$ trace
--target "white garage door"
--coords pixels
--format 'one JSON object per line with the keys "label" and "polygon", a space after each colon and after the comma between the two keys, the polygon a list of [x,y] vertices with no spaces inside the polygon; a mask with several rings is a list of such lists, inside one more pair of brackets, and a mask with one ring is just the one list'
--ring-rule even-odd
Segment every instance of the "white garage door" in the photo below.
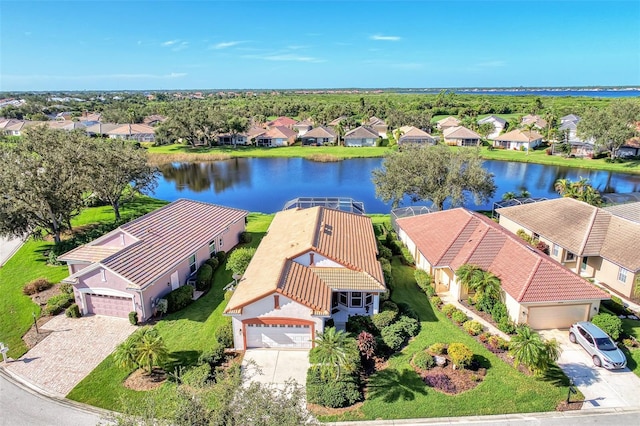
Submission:
{"label": "white garage door", "polygon": [[558,305],[548,306],[530,307],[528,311],[528,323],[532,329],[537,329],[569,328],[575,322],[588,320],[588,317],[590,304],[580,304],[578,305]]}
{"label": "white garage door", "polygon": [[312,337],[311,336],[311,327],[308,325],[290,325],[268,324],[247,324],[246,328],[247,340],[247,348],[294,348],[307,349],[311,348]]}
{"label": "white garage door", "polygon": [[94,294],[85,294],[85,300],[87,309],[87,313],[107,316],[127,318],[129,313],[133,310],[133,305],[132,298],[113,296]]}

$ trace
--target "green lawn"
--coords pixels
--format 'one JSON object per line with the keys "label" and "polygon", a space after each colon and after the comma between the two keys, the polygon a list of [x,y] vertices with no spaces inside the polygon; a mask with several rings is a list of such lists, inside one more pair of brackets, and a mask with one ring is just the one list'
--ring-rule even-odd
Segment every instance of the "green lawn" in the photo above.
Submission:
{"label": "green lawn", "polygon": [[[636,375],[640,377],[640,348],[636,348],[629,350],[623,347],[623,350],[627,357],[627,365],[629,369],[633,371]],[[623,332],[628,335],[632,336],[640,341],[640,320],[622,319]]]}
{"label": "green lawn", "polygon": [[[37,241],[29,239],[0,270],[0,290],[2,294],[0,301],[0,341],[6,344],[10,348],[8,355],[14,359],[24,354],[28,350],[21,338],[33,324],[33,314],[40,316],[40,307],[32,302],[31,298],[22,294],[22,287],[28,282],[40,277],[45,277],[53,282],[58,282],[68,276],[68,270],[66,266],[50,266],[45,263],[47,259],[44,254],[51,249],[54,243],[47,241]],[[71,222],[74,227],[79,227],[98,223],[114,222],[114,211],[107,206],[86,209]],[[121,214],[125,217],[134,217],[156,209],[167,202],[146,197],[140,197],[122,207]]]}
{"label": "green lawn", "polygon": [[[171,359],[166,369],[173,372],[173,366],[185,366],[194,365],[202,352],[214,344],[217,329],[231,319],[222,315],[225,305],[223,287],[232,281],[231,272],[225,269],[224,263],[215,271],[213,287],[207,294],[183,310],[170,315],[158,322],[155,326],[167,345]],[[155,390],[148,392],[139,392],[125,388],[122,384],[130,372],[117,367],[113,362],[111,354],[68,394],[67,398],[99,407],[118,411],[123,408],[123,401],[141,401],[145,398],[152,397],[158,405],[162,407],[164,395],[171,383],[167,383]],[[247,229],[252,235],[250,246],[256,247],[264,234],[274,215],[251,214]]]}
{"label": "green lawn", "polygon": [[[494,414],[509,413],[551,411],[567,396],[566,378],[558,369],[553,370],[554,376],[543,380],[523,375],[488,351],[482,345],[462,331],[438,311],[433,310],[425,295],[417,287],[413,278],[413,269],[401,265],[395,258],[393,264],[394,285],[392,291],[392,300],[410,304],[420,316],[422,327],[420,334],[401,352],[390,359],[388,368],[371,377],[368,396],[362,407],[356,411],[339,416],[322,417],[322,421],[391,419]],[[461,342],[467,344],[479,358],[488,371],[484,381],[474,389],[456,396],[448,396],[427,387],[409,365],[410,359],[414,353],[436,342]]]}

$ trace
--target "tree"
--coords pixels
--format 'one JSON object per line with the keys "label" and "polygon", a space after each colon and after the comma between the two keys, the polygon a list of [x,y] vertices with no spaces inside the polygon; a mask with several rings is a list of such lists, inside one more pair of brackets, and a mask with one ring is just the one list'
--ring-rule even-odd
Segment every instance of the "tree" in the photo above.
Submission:
{"label": "tree", "polygon": [[437,209],[443,210],[445,201],[449,200],[452,206],[459,206],[467,200],[467,194],[471,192],[477,205],[488,200],[494,195],[496,188],[492,174],[483,169],[482,162],[477,151],[470,149],[452,149],[443,145],[433,146],[410,146],[400,151],[388,154],[382,164],[382,168],[374,170],[372,180],[376,189],[376,196],[385,202],[392,202],[392,207],[396,208],[407,195],[412,202],[430,200]]}
{"label": "tree", "polygon": [[226,121],[224,130],[228,132],[232,135],[232,142],[234,146],[237,144],[237,136],[239,133],[246,132],[249,128],[249,123],[247,119],[243,117],[233,116]]}
{"label": "tree", "polygon": [[555,190],[563,197],[573,198],[587,203],[594,206],[600,206],[602,203],[602,199],[599,191],[592,186],[587,178],[580,178],[580,180],[573,182],[567,179],[558,179],[554,185]]}
{"label": "tree", "polygon": [[636,124],[640,119],[640,102],[633,100],[614,100],[605,108],[591,108],[585,111],[582,116],[577,128],[578,135],[584,140],[588,140],[593,139],[596,148],[602,149],[608,151],[612,159],[618,157],[618,151],[625,143],[629,139],[638,134],[638,130]]}
{"label": "tree", "polygon": [[112,206],[116,221],[120,220],[120,204],[127,199],[131,199],[134,195],[153,191],[156,187],[159,174],[156,168],[148,164],[146,151],[137,147],[132,142],[116,139],[90,139],[84,160],[86,164],[86,175],[88,179],[88,186],[96,197]]}
{"label": "tree", "polygon": [[464,264],[457,269],[455,273],[462,285],[469,291],[475,292],[475,296],[476,300],[488,299],[491,306],[496,302],[500,300],[500,296],[501,282],[499,278],[492,273],[484,270],[477,266],[470,264]]}
{"label": "tree", "polygon": [[227,260],[226,269],[232,271],[236,275],[243,275],[256,251],[256,248],[242,247],[234,250],[229,256]]}
{"label": "tree", "polygon": [[509,350],[514,358],[514,364],[516,367],[521,364],[526,365],[534,374],[542,374],[548,369],[551,364],[557,360],[560,354],[559,343],[554,339],[548,341],[544,340],[539,334],[531,330],[530,326],[522,325],[516,328],[516,334],[511,339],[509,346]]}
{"label": "tree", "polygon": [[490,122],[486,122],[479,125],[477,130],[485,139],[489,137],[488,136],[494,132],[495,132],[495,126],[494,124]]}
{"label": "tree", "polygon": [[70,228],[71,218],[78,214],[83,204],[86,185],[84,164],[79,160],[87,153],[83,150],[85,135],[80,132],[66,132],[48,129],[42,125],[27,130],[21,140],[14,144],[0,144],[0,160],[3,164],[0,173],[0,235],[22,237],[26,235],[41,236],[42,231],[52,235],[55,243],[59,243],[61,232]]}
{"label": "tree", "polygon": [[150,375],[153,367],[158,366],[168,357],[168,351],[163,339],[158,333],[156,329],[147,326],[138,330],[117,347],[114,353],[114,362],[120,367],[127,370],[144,367]]}
{"label": "tree", "polygon": [[342,330],[338,330],[334,327],[327,327],[324,332],[317,332],[317,336],[314,342],[316,355],[319,362],[322,366],[335,366],[337,371],[335,380],[339,380],[342,367],[347,359],[348,343],[349,334]]}

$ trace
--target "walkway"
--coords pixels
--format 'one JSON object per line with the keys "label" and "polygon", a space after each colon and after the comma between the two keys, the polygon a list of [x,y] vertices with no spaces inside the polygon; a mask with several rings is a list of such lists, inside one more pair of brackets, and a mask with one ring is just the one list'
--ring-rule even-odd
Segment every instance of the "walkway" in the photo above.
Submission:
{"label": "walkway", "polygon": [[510,340],[510,336],[505,333],[501,331],[492,324],[478,315],[478,314],[470,310],[461,304],[454,296],[447,292],[448,293],[442,293],[438,295],[445,304],[451,304],[455,306],[460,310],[464,312],[467,316],[476,321],[480,323],[491,333],[499,336],[508,341]]}
{"label": "walkway", "polygon": [[248,349],[245,352],[242,364],[243,371],[243,375],[245,382],[256,382],[268,385],[273,385],[277,388],[283,388],[286,381],[293,379],[300,385],[304,387],[306,384],[307,371],[309,368],[308,350],[288,350],[266,349]]}
{"label": "walkway", "polygon": [[22,240],[19,238],[7,239],[9,238],[0,237],[0,267],[2,267],[11,257],[23,244]]}

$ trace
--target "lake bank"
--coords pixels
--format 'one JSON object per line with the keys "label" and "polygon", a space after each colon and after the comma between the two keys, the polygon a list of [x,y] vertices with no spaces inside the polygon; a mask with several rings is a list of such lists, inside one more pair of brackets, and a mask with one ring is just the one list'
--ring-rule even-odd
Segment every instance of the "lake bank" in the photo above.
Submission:
{"label": "lake bank", "polygon": [[[193,148],[189,146],[173,144],[175,145],[152,146],[148,148],[152,164],[165,164],[175,162],[217,161],[235,158],[301,158],[312,159],[320,155],[326,155],[341,159],[366,158],[381,158],[394,148],[380,147],[364,147],[320,146],[316,147],[308,146],[295,146],[271,148],[238,146],[237,148],[228,146],[214,147],[201,147]],[[633,174],[640,174],[640,160],[631,160],[620,163],[609,163],[602,159],[574,158],[565,158],[553,155],[547,155],[544,149],[532,151],[528,154],[524,152],[508,150],[490,150],[486,147],[480,147],[480,154],[483,159],[490,160],[526,163],[594,170]]]}

